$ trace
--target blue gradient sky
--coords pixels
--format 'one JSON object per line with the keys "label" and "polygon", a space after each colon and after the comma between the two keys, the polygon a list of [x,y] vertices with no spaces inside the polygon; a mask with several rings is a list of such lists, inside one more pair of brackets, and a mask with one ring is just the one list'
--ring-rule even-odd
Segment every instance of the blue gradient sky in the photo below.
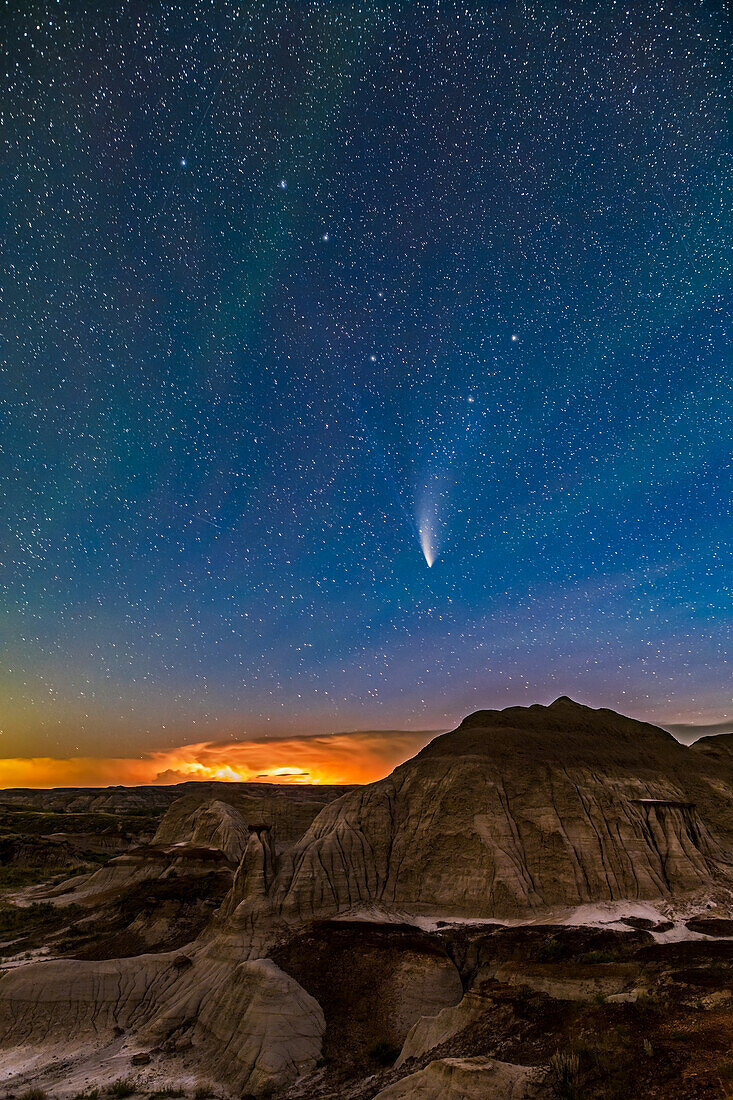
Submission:
{"label": "blue gradient sky", "polygon": [[[723,114],[730,29],[722,4],[409,3],[66,3],[20,4],[5,12],[6,72],[2,142],[1,458],[4,523],[0,532],[0,757],[127,754],[213,738],[371,728],[445,729],[471,709],[571,696],[660,722],[718,723],[731,716],[731,297],[730,145]],[[435,525],[438,556],[429,570],[417,534],[425,513]]]}

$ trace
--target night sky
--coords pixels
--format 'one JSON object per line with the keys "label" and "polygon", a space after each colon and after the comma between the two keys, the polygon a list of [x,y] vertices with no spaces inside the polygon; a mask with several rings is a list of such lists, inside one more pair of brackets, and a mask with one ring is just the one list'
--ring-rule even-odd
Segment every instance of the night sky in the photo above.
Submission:
{"label": "night sky", "polygon": [[[446,730],[471,710],[571,696],[665,724],[724,724],[731,716],[731,437],[731,145],[725,118],[731,24],[723,3],[659,3],[223,2],[5,2],[2,11],[0,406],[0,758],[132,757],[185,745],[372,729]],[[5,780],[30,779],[19,766]]]}

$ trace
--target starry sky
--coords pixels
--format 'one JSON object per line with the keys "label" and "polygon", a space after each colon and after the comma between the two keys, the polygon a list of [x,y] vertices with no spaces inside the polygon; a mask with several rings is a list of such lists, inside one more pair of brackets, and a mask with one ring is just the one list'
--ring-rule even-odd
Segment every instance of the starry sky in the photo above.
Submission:
{"label": "starry sky", "polygon": [[731,138],[726,128],[731,20],[723,3],[388,2],[187,0],[182,2],[5,1],[2,12],[0,414],[0,784],[219,775],[236,778],[283,768],[299,778],[371,779],[471,710],[570,696],[664,724],[723,728],[732,718],[730,651],[732,614]]}

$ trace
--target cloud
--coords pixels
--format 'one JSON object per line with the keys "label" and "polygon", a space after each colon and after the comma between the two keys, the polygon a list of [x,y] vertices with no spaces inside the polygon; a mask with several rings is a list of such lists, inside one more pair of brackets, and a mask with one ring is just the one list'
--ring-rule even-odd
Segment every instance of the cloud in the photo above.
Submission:
{"label": "cloud", "polygon": [[665,724],[664,728],[682,743],[688,745],[705,736],[714,736],[733,733],[733,718],[718,723],[705,725],[685,724]]}
{"label": "cloud", "polygon": [[282,783],[350,784],[371,782],[384,776],[430,741],[440,731],[357,731],[319,736],[213,741],[184,745],[168,750],[152,751],[138,758],[17,758],[0,760],[0,788],[156,784],[168,784],[196,780],[247,781]]}

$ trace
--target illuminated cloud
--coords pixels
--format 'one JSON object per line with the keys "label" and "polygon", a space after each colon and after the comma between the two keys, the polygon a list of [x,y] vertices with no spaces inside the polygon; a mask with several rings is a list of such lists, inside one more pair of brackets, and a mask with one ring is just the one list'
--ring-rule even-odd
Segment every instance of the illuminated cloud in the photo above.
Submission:
{"label": "illuminated cloud", "polygon": [[691,744],[704,737],[728,734],[733,734],[733,720],[729,719],[721,722],[709,724],[681,723],[670,724],[666,723],[662,726],[683,744]]}
{"label": "illuminated cloud", "polygon": [[371,782],[386,775],[396,766],[413,755],[436,735],[435,731],[360,731],[320,736],[240,741],[203,742],[146,754],[138,758],[107,758],[77,757],[62,759],[44,757],[0,759],[0,788],[19,787],[89,786],[152,784],[167,784],[194,780],[245,781],[284,783],[346,784]]}

